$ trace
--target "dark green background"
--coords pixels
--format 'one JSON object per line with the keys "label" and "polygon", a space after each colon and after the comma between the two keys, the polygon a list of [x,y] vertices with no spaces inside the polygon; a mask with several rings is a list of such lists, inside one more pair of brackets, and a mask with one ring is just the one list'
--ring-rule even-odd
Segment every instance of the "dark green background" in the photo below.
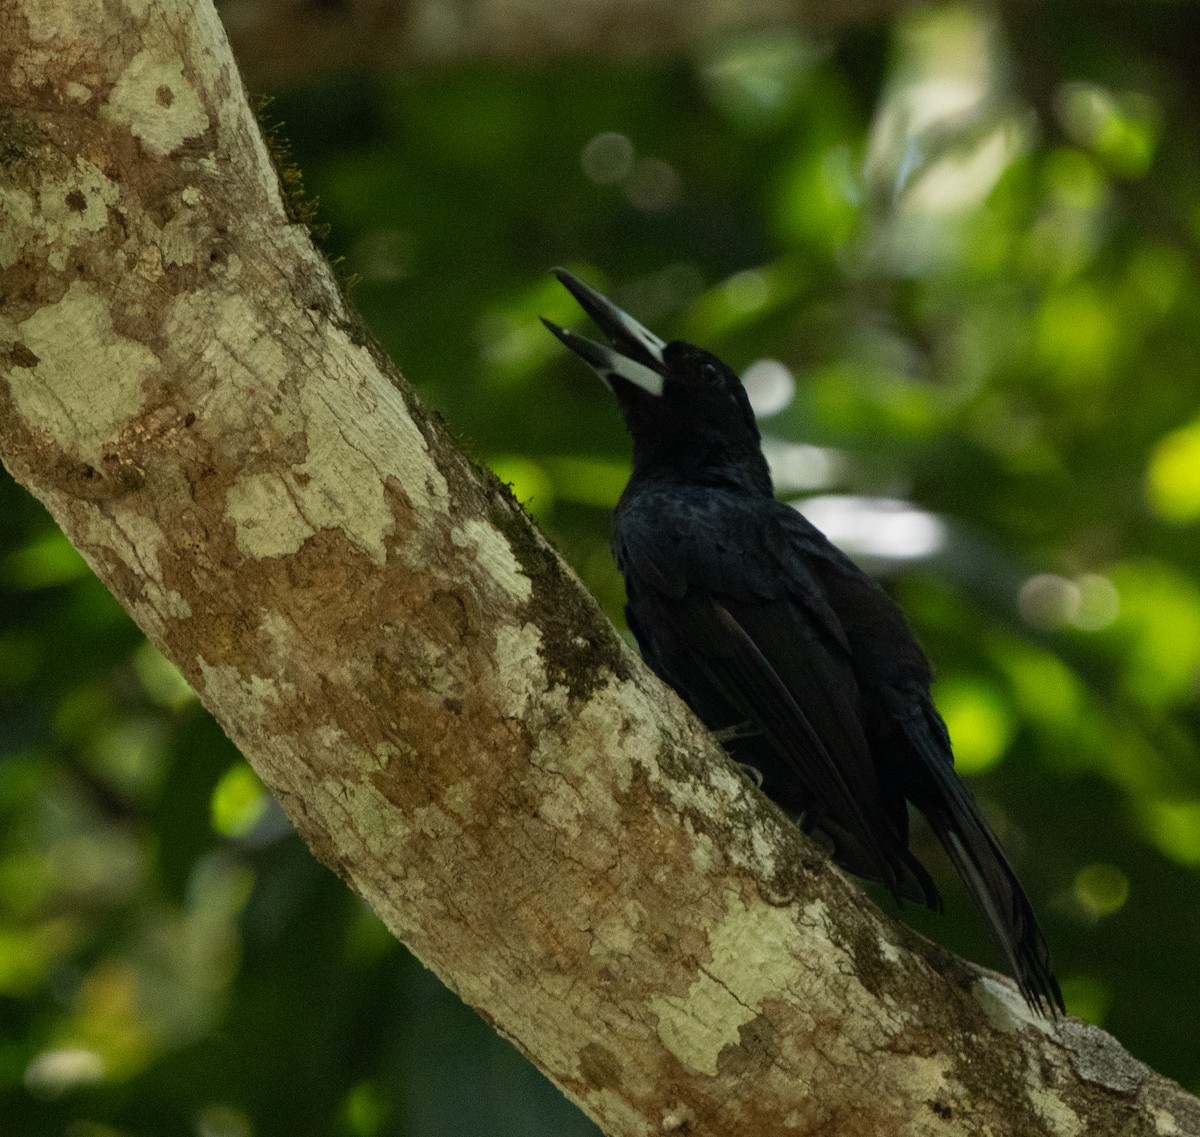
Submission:
{"label": "dark green background", "polygon": [[[690,61],[612,65],[575,61],[519,70],[460,65],[387,78],[346,75],[277,94],[269,114],[284,127],[360,310],[428,404],[440,410],[463,446],[507,479],[618,621],[622,590],[607,553],[608,512],[625,478],[628,445],[607,393],[539,327],[537,315],[574,322],[578,313],[545,270],[566,263],[661,332],[703,342],[739,368],[774,357],[796,375],[796,397],[762,426],[794,462],[790,493],[839,524],[879,498],[907,504],[850,543],[895,589],[939,670],[938,695],[967,770],[1041,912],[1071,1010],[1104,1026],[1152,1066],[1200,1090],[1200,759],[1196,750],[1200,667],[1200,197],[1197,104],[1199,23],[1188,6],[1062,5],[997,23],[969,9],[935,6],[822,43],[788,32],[714,43]],[[569,1135],[595,1132],[574,1108],[404,952],[339,882],[313,862],[230,745],[24,492],[4,476],[0,493],[0,1130],[29,1135]],[[948,894],[945,918],[913,916],[925,932],[976,960],[1000,963],[967,898],[922,831],[916,839]]]}

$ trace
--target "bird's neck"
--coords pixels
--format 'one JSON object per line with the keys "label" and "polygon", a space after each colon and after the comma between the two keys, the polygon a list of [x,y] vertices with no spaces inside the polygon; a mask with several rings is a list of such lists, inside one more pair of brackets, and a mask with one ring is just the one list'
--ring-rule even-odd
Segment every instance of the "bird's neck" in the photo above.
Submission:
{"label": "bird's neck", "polygon": [[631,485],[650,482],[706,486],[737,489],[744,492],[772,497],[774,492],[769,468],[759,446],[743,446],[732,443],[726,438],[656,438],[652,441],[640,440],[635,436]]}

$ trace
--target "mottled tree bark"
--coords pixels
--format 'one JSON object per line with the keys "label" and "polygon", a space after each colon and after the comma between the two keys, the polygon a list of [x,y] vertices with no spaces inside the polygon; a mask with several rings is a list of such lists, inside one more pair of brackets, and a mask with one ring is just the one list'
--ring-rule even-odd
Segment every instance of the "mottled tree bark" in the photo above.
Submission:
{"label": "mottled tree bark", "polygon": [[102,579],[188,679],[275,793],[312,849],[368,900],[396,935],[614,1135],[931,1134],[1200,1134],[1198,1104],[1091,1027],[1033,1021],[1008,983],[952,958],[880,915],[730,765],[688,712],[627,650],[576,579],[497,484],[462,458],[359,329],[304,228],[292,223],[210,2],[6,0],[0,25],[0,456],[44,502]]}

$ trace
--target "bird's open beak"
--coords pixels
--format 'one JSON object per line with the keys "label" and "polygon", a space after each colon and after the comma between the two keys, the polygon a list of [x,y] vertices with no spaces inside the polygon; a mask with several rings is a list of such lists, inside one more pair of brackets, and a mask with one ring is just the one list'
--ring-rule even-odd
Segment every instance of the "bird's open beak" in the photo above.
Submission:
{"label": "bird's open beak", "polygon": [[603,296],[560,267],[552,272],[572,294],[611,342],[612,347],[600,344],[562,328],[543,318],[542,322],[565,346],[591,366],[611,388],[613,378],[620,378],[655,396],[662,396],[666,366],[663,355],[664,342]]}

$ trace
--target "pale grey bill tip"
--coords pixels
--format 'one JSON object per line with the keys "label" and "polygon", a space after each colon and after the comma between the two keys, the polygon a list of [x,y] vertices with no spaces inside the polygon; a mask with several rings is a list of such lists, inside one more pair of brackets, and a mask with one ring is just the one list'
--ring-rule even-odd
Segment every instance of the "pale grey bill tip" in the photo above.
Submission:
{"label": "pale grey bill tip", "polygon": [[658,398],[663,394],[663,376],[636,360],[628,358],[616,350],[578,335],[553,323],[543,317],[542,322],[565,346],[591,366],[605,383],[610,386],[612,377],[619,377]]}
{"label": "pale grey bill tip", "polygon": [[[666,342],[641,324],[607,298],[563,268],[554,268],[551,272],[568,290],[618,348],[639,348],[647,357],[651,363],[662,364]],[[621,344],[621,339],[627,339],[629,343]]]}

